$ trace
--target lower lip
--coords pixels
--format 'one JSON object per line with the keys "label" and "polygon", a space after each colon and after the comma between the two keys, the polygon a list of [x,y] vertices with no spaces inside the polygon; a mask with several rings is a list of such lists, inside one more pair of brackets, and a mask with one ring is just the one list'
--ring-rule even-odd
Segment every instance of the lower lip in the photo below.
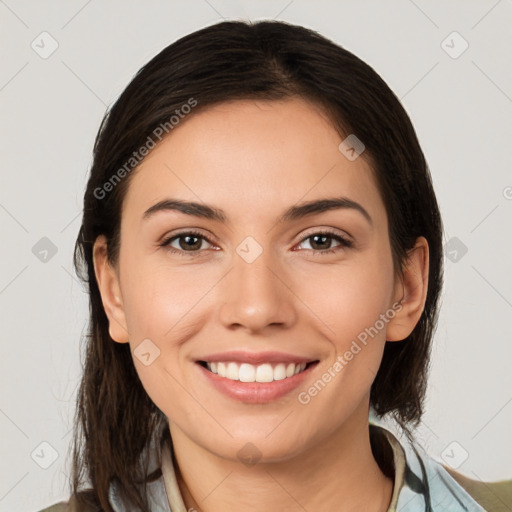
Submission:
{"label": "lower lip", "polygon": [[312,370],[317,366],[318,362],[314,362],[308,366],[305,370],[291,377],[280,380],[265,383],[251,382],[250,383],[232,380],[221,376],[208,370],[199,363],[195,363],[203,374],[216,389],[231,398],[247,403],[256,404],[267,403],[278,399],[288,394],[301,385],[308,377]]}

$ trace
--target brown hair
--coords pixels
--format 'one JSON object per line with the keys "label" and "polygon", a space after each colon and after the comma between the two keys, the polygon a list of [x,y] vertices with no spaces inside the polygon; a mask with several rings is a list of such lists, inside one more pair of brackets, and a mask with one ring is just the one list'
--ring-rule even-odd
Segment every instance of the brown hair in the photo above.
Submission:
{"label": "brown hair", "polygon": [[[193,98],[199,103],[191,114],[213,104],[234,99],[278,99],[299,96],[322,107],[342,135],[355,134],[366,146],[364,156],[370,160],[388,215],[390,242],[396,272],[400,273],[408,252],[420,235],[428,240],[430,256],[428,290],[424,310],[418,323],[409,337],[401,342],[386,343],[382,362],[371,389],[371,404],[378,415],[391,414],[408,433],[408,425],[416,425],[421,418],[426,385],[431,342],[437,319],[438,301],[442,283],[442,223],[428,167],[409,118],[396,96],[372,68],[347,50],[309,29],[275,21],[248,22],[226,21],[197,31],[174,42],[143,66],[106,114],[95,141],[93,162],[84,198],[83,218],[75,249],[75,268],[87,286],[90,297],[90,323],[86,343],[83,375],[77,398],[73,452],[71,492],[77,494],[84,478],[88,477],[91,491],[82,495],[106,511],[112,511],[108,501],[109,486],[113,478],[137,509],[149,510],[145,485],[147,462],[139,457],[167,419],[151,400],[143,387],[135,370],[129,344],[118,344],[111,339],[93,267],[93,245],[99,234],[107,237],[109,260],[115,264],[118,253],[122,201],[130,181],[134,153],[147,142],[150,135]],[[132,162],[127,171],[126,162]]]}

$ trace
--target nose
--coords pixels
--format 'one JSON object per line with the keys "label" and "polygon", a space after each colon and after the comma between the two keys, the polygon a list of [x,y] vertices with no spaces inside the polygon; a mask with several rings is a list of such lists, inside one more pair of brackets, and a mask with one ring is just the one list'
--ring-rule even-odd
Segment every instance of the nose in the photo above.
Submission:
{"label": "nose", "polygon": [[221,299],[223,303],[220,312],[220,319],[224,326],[231,329],[235,327],[244,329],[254,333],[263,331],[271,326],[291,327],[297,320],[297,312],[294,302],[295,298],[286,279],[285,273],[271,250],[263,250],[259,257],[250,263],[246,261],[236,253],[233,256],[233,267],[224,280]]}

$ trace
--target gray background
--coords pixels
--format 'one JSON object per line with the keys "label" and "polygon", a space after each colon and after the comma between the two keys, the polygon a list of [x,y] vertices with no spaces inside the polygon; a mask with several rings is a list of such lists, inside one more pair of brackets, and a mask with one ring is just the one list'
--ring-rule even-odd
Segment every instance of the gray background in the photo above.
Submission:
{"label": "gray background", "polygon": [[[512,4],[511,0],[445,1],[257,1],[214,0],[172,1],[119,1],[83,0],[43,2],[0,0],[2,63],[0,74],[0,100],[2,109],[0,215],[3,251],[0,280],[1,327],[0,468],[0,509],[14,512],[31,511],[67,497],[66,475],[70,468],[66,460],[76,391],[80,375],[80,340],[87,320],[87,298],[72,270],[72,249],[80,221],[82,197],[94,139],[106,106],[113,102],[135,73],[148,60],[176,38],[225,18],[274,18],[307,26],[336,41],[372,65],[402,100],[411,117],[430,166],[445,223],[446,271],[441,318],[435,341],[427,409],[417,437],[430,454],[474,478],[491,479],[511,478],[512,376],[510,369],[512,350],[512,223],[511,120],[512,108]],[[55,40],[59,46],[50,56],[43,54],[51,50]]]}

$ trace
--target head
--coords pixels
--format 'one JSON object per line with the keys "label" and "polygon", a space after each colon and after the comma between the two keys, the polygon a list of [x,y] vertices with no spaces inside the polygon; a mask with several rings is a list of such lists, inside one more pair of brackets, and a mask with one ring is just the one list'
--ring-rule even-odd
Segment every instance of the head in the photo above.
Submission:
{"label": "head", "polygon": [[[95,142],[92,168],[84,199],[84,216],[76,244],[75,263],[90,293],[90,325],[83,378],[78,397],[73,483],[77,491],[81,470],[87,469],[97,499],[106,510],[108,482],[115,475],[141,509],[145,499],[132,484],[146,474],[140,455],[164,421],[178,434],[223,457],[236,458],[237,451],[249,441],[259,447],[266,462],[285,460],[313,447],[325,436],[367,413],[370,404],[378,415],[394,417],[407,432],[422,416],[431,341],[436,322],[442,272],[441,219],[425,159],[408,116],[394,94],[373,69],[346,50],[308,29],[279,22],[223,22],[188,35],[167,47],[140,70],[106,115]],[[254,352],[275,351],[291,353],[316,362],[317,378],[330,371],[331,379],[315,391],[305,386],[271,403],[257,404],[234,400],[205,385],[201,363],[211,354],[240,349]],[[293,410],[295,418],[284,433],[266,434]],[[198,203],[178,212],[168,200]],[[82,448],[78,444],[78,428],[86,437]],[[344,200],[333,209],[334,198]]]}

